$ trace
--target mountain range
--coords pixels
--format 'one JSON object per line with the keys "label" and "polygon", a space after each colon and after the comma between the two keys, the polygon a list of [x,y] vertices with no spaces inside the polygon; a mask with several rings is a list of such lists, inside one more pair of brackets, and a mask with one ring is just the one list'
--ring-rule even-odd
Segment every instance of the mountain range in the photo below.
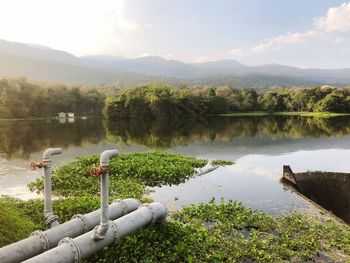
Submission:
{"label": "mountain range", "polygon": [[176,60],[169,60],[156,56],[150,56],[131,59],[109,56],[88,56],[78,57],[66,52],[52,49],[44,46],[5,41],[0,39],[0,77],[25,77],[30,80],[71,84],[77,83],[94,85],[103,84],[122,84],[126,86],[146,83],[154,81],[164,82],[173,85],[187,85],[191,86],[202,85],[221,85],[228,84],[239,87],[249,86],[257,88],[277,85],[286,87],[300,85],[306,86],[321,85],[350,85],[350,69],[322,69],[312,68],[306,69],[276,64],[272,64],[257,66],[248,66],[233,60],[224,60],[200,63],[186,63]]}

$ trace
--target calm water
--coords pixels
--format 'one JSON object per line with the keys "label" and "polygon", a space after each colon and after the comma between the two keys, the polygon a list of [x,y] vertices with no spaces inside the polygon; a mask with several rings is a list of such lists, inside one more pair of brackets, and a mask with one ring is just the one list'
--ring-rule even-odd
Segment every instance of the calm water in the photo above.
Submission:
{"label": "calm water", "polygon": [[345,172],[350,172],[350,117],[326,119],[302,117],[251,117],[219,118],[206,123],[176,122],[144,122],[140,121],[107,123],[97,119],[77,120],[73,122],[61,123],[57,120],[46,121],[0,122],[0,194],[7,194],[23,198],[29,198],[33,196],[26,188],[26,184],[41,175],[42,171],[30,171],[28,167],[31,160],[40,160],[43,151],[49,147],[64,147],[64,154],[53,158],[56,165],[67,162],[78,156],[101,153],[105,149],[116,147],[122,152],[149,151],[165,151],[176,152],[201,158],[234,160],[237,165],[220,168],[200,177],[193,178],[182,184],[173,186],[155,187],[150,195],[156,200],[164,203],[172,210],[190,203],[206,202],[213,198],[219,198],[240,200],[246,205],[274,214],[278,214],[308,205],[301,197],[284,188],[279,181],[282,176],[282,165],[289,164],[295,172],[310,170],[323,170]]}

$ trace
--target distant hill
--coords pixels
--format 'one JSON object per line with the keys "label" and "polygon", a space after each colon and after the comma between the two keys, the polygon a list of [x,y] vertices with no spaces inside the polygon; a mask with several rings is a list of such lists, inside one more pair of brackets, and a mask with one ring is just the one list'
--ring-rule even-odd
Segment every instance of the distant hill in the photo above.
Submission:
{"label": "distant hill", "polygon": [[238,87],[251,86],[258,88],[276,85],[284,86],[305,85],[350,85],[350,69],[304,69],[276,64],[272,64],[253,67],[242,64],[234,60],[225,60],[201,63],[186,63],[176,60],[167,60],[161,57],[150,56],[131,59],[109,56],[92,56],[78,57],[66,52],[53,49],[39,45],[18,43],[0,40],[0,77],[11,77],[22,76],[32,80],[52,82],[91,84],[104,84],[121,83],[125,85],[131,85],[142,84],[154,81],[160,81],[174,85],[215,85],[230,84]]}

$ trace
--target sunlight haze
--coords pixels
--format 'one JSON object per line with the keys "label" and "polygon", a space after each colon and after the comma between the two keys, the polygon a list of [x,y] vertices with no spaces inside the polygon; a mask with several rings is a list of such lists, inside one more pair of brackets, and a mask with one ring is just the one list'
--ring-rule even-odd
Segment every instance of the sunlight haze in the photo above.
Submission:
{"label": "sunlight haze", "polygon": [[176,59],[188,62],[201,62],[225,59],[234,59],[249,65],[276,63],[301,67],[339,68],[350,67],[350,3],[336,0],[326,1],[274,1],[270,0],[234,1],[221,0],[190,1],[152,0],[148,1],[132,0],[109,0],[99,1],[95,0],[55,1],[35,0],[31,1],[11,0],[0,0],[0,39],[40,45],[69,52],[79,56],[86,55],[108,55],[131,58],[145,56],[161,56],[167,59]]}

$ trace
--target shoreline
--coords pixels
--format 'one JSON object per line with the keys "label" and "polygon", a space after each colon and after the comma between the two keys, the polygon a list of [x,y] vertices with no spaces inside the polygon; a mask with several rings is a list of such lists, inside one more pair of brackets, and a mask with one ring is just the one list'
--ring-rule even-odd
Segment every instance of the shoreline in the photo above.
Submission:
{"label": "shoreline", "polygon": [[342,116],[350,116],[350,113],[343,113],[323,112],[269,112],[257,111],[255,112],[235,112],[229,113],[219,114],[216,116],[229,117],[245,117],[243,116],[251,117],[255,117],[274,116],[291,116],[312,117],[317,117],[326,118]]}

